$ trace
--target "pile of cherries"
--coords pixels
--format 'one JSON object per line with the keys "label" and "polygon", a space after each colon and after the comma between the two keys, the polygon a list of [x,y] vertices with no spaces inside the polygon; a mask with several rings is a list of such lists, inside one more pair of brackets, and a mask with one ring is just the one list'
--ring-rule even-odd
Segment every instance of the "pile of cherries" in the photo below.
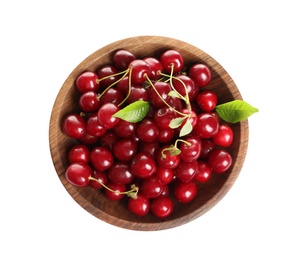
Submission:
{"label": "pile of cherries", "polygon": [[[212,90],[202,90],[211,80],[211,70],[204,64],[193,64],[188,69],[184,69],[184,59],[178,51],[171,49],[165,51],[158,57],[137,58],[133,52],[123,49],[114,52],[111,63],[103,65],[95,71],[86,71],[80,74],[75,83],[79,96],[79,113],[68,114],[63,120],[61,126],[64,134],[79,141],[70,150],[67,155],[69,164],[65,174],[67,179],[70,183],[79,187],[85,187],[89,186],[94,189],[103,189],[107,198],[111,200],[120,200],[127,196],[127,207],[130,212],[139,216],[144,216],[151,213],[159,218],[164,218],[170,215],[174,209],[174,200],[184,203],[188,203],[196,197],[198,190],[198,183],[205,183],[211,178],[212,174],[221,174],[227,171],[232,163],[232,155],[226,150],[233,142],[233,132],[230,126],[224,123],[215,111],[218,100],[216,93]],[[130,104],[137,104],[141,101],[149,106],[144,116],[133,121],[115,115]]]}

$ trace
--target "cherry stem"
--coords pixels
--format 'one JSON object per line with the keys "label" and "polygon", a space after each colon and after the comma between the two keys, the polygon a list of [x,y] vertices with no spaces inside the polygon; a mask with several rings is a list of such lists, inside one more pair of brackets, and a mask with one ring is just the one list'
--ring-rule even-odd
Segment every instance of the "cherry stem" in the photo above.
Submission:
{"label": "cherry stem", "polygon": [[[131,93],[132,86],[131,82],[132,74],[132,67],[129,68],[128,84],[128,92],[126,96],[118,105],[118,107],[122,106],[123,103],[127,100]],[[126,76],[121,77],[123,78]],[[126,72],[125,76],[127,74]]]}
{"label": "cherry stem", "polygon": [[136,186],[132,186],[132,189],[123,192],[114,190],[110,188],[97,179],[91,176],[89,176],[89,180],[92,180],[97,182],[105,188],[110,191],[117,194],[124,194],[128,196],[131,196],[128,194],[135,193],[137,194],[139,190],[140,189]]}
{"label": "cherry stem", "polygon": [[[191,109],[189,97],[188,91],[186,86],[184,82],[179,78],[174,76],[173,73],[174,68],[174,64],[171,64],[171,71],[170,75],[166,74],[160,72],[160,75],[169,78],[171,88],[174,90],[179,97],[180,98],[185,101],[187,108],[188,109],[190,110]],[[186,94],[185,97],[180,94],[175,88],[172,81],[174,79],[175,79],[179,81],[183,86]]]}
{"label": "cherry stem", "polygon": [[177,147],[178,143],[178,142],[182,142],[186,144],[187,146],[191,146],[191,143],[186,141],[182,139],[177,139],[175,142],[174,146]]}
{"label": "cherry stem", "polygon": [[150,85],[154,90],[158,96],[166,106],[167,106],[178,114],[184,117],[189,117],[189,115],[187,114],[182,113],[179,111],[178,111],[171,106],[165,101],[157,90],[152,82],[146,74],[145,76],[150,84]]}
{"label": "cherry stem", "polygon": [[123,74],[123,76],[111,84],[107,87],[105,89],[102,93],[98,95],[98,99],[100,100],[103,95],[113,86],[123,79],[129,72],[129,69],[126,69],[126,70],[113,74],[106,76],[100,79],[97,79],[96,82],[98,83],[103,80],[106,79],[107,79],[111,77],[116,76]]}

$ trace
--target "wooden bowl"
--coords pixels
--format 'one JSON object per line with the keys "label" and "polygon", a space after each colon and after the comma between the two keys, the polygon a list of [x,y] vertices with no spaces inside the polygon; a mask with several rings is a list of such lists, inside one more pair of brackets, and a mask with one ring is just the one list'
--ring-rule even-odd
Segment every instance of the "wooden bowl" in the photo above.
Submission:
{"label": "wooden bowl", "polygon": [[84,71],[95,71],[98,67],[111,62],[113,52],[118,49],[126,49],[134,53],[137,57],[142,58],[146,56],[158,56],[164,51],[168,49],[174,49],[180,52],[184,58],[186,67],[196,63],[203,63],[209,66],[213,77],[211,83],[203,90],[210,89],[214,89],[218,96],[220,103],[242,98],[238,88],[230,76],[220,64],[210,56],[200,49],[185,42],[171,38],[155,36],[141,36],[124,39],[110,44],[96,51],[79,64],[66,79],[57,96],[51,114],[49,130],[49,138],[52,160],[59,178],[67,191],[78,204],[97,218],[116,226],[127,229],[133,230],[148,231],[168,229],[179,226],[194,220],[208,211],[213,207],[223,198],[233,185],[239,175],[245,159],[248,142],[248,121],[246,120],[232,125],[234,133],[234,140],[232,145],[228,149],[233,157],[233,163],[230,169],[224,174],[214,174],[208,182],[199,186],[196,198],[188,204],[183,204],[175,202],[175,209],[171,216],[164,219],[159,219],[150,214],[144,217],[139,217],[129,212],[126,207],[126,199],[121,201],[111,201],[106,198],[103,191],[99,191],[89,187],[83,188],[79,188],[72,185],[66,180],[65,175],[66,167],[68,166],[67,153],[72,146],[76,144],[76,141],[64,135],[60,127],[61,121],[65,115],[74,111],[78,111],[78,94],[74,84],[77,77]]}

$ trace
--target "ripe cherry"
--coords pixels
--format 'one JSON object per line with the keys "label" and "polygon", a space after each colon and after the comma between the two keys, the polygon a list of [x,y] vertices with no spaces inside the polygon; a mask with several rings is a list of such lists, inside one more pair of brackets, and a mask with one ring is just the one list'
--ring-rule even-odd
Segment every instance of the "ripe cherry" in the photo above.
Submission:
{"label": "ripe cherry", "polygon": [[233,141],[233,131],[231,127],[225,124],[221,124],[219,127],[217,134],[213,136],[212,141],[213,139],[214,144],[224,147],[227,147],[231,145]]}
{"label": "ripe cherry", "polygon": [[141,185],[140,190],[145,197],[152,199],[157,197],[160,196],[163,191],[163,184],[156,175],[154,175],[150,177],[143,180]]}
{"label": "ripe cherry", "polygon": [[200,183],[204,183],[208,181],[211,177],[212,175],[212,171],[210,167],[206,162],[199,160],[197,161],[198,165],[198,169],[194,177],[194,180]]}
{"label": "ripe cherry", "polygon": [[207,159],[208,164],[212,170],[214,172],[218,174],[224,173],[225,172],[229,169],[232,164],[232,157],[229,152],[223,149],[218,149],[211,151],[208,157],[208,161]]}
{"label": "ripe cherry", "polygon": [[135,59],[129,64],[129,68],[131,68],[131,79],[133,84],[140,84],[144,83],[147,79],[147,75],[148,77],[151,73],[151,69],[149,65],[144,61],[139,59]]}
{"label": "ripe cherry", "polygon": [[161,62],[161,61],[156,58],[152,57],[147,57],[143,59],[149,65],[151,69],[151,74],[150,72],[149,78],[152,80],[157,80],[161,77],[160,73],[165,71]]}
{"label": "ripe cherry", "polygon": [[[170,97],[168,94],[172,89],[170,84],[166,82],[163,82],[157,81],[153,83],[153,86],[150,86],[148,89],[150,101],[152,105],[156,108],[160,108],[165,106],[165,103],[163,102],[169,102]],[[157,93],[158,91],[159,95]]]}
{"label": "ripe cherry", "polygon": [[176,149],[174,147],[170,149],[167,149],[170,147],[166,146],[164,146],[159,149],[156,160],[158,165],[159,166],[165,168],[173,169],[177,167],[179,165],[180,161],[180,155],[172,152]]}
{"label": "ripe cherry", "polygon": [[195,85],[193,79],[186,75],[180,74],[173,78],[173,85],[177,92],[183,96],[184,97],[186,96],[186,92],[188,96],[190,101],[193,101],[196,97],[197,96],[199,91],[199,87]]}
{"label": "ripe cherry", "polygon": [[165,196],[161,196],[154,199],[152,199],[151,205],[151,209],[150,209],[153,215],[159,218],[164,218],[169,216],[173,212],[174,206],[173,202],[172,201],[169,197]]}
{"label": "ripe cherry", "polygon": [[95,169],[100,170],[98,171],[103,171],[107,170],[111,167],[112,167],[114,160],[112,153],[108,149],[104,147],[99,146],[92,149],[90,157],[92,163]]}
{"label": "ripe cherry", "polygon": [[133,53],[129,51],[124,49],[120,49],[115,52],[113,56],[113,62],[116,67],[120,70],[126,70],[131,62],[136,59],[136,57]]}
{"label": "ripe cherry", "polygon": [[104,135],[107,129],[99,122],[98,113],[99,112],[95,112],[91,114],[90,115],[87,119],[87,131],[90,135],[95,137],[99,137]]}
{"label": "ripe cherry", "polygon": [[136,199],[132,198],[129,198],[127,206],[128,210],[138,216],[142,216],[141,217],[145,216],[149,213],[150,209],[150,200],[146,197],[140,193],[139,192]]}
{"label": "ripe cherry", "polygon": [[197,122],[195,126],[194,127],[194,132],[201,138],[210,138],[214,136],[218,131],[219,127],[219,123],[217,119],[213,114],[204,112],[206,113],[202,113],[197,116]]}
{"label": "ripe cherry", "polygon": [[142,152],[140,152],[136,154],[132,160],[130,165],[132,173],[136,176],[142,178],[147,178],[153,175],[156,171],[157,166],[155,161],[153,157],[150,154]]}
{"label": "ripe cherry", "polygon": [[115,84],[120,77],[121,76],[116,75],[119,71],[113,64],[109,64],[101,67],[97,70],[97,74],[100,81],[100,85],[104,88],[108,87],[113,84]]}
{"label": "ripe cherry", "polygon": [[119,107],[116,105],[112,103],[105,103],[107,104],[103,104],[99,109],[97,113],[98,120],[102,126],[103,125],[106,129],[110,129],[112,128],[118,123],[120,119],[116,117],[113,116],[115,113],[119,111]]}
{"label": "ripe cherry", "polygon": [[90,71],[86,71],[86,72],[81,73],[78,77],[75,84],[76,84],[76,87],[80,93],[84,93],[88,91],[93,91],[98,92],[99,88],[99,83],[97,83],[98,78],[99,78],[96,73]]}
{"label": "ripe cherry", "polygon": [[133,139],[129,138],[123,138],[125,139],[120,139],[113,144],[112,151],[113,154],[116,159],[123,162],[127,162],[131,161],[136,154],[137,152],[137,144]]}
{"label": "ripe cherry", "polygon": [[97,111],[101,104],[96,93],[97,92],[91,91],[87,91],[80,96],[79,101],[79,105],[81,109],[85,112],[92,112]]}
{"label": "ripe cherry", "polygon": [[197,185],[192,181],[188,182],[183,182],[178,180],[175,184],[174,189],[174,196],[179,202],[184,203],[188,203],[192,201],[196,196],[198,189]]}
{"label": "ripe cherry", "polygon": [[108,199],[113,200],[115,201],[120,200],[125,196],[124,192],[126,192],[126,185],[124,184],[118,184],[113,182],[109,180],[106,185],[108,188],[105,189],[105,194]]}
{"label": "ripe cherry", "polygon": [[214,110],[217,104],[218,100],[216,93],[212,91],[203,91],[198,94],[196,98],[196,101],[198,105],[202,110],[206,112],[210,112]]}
{"label": "ripe cherry", "polygon": [[180,157],[181,159],[186,162],[190,162],[194,161],[198,159],[201,153],[202,147],[202,142],[200,138],[198,136],[194,135],[190,135],[185,138],[183,143],[182,141],[179,148],[181,152],[180,155]]}
{"label": "ripe cherry", "polygon": [[89,184],[89,186],[95,189],[101,189],[105,186],[102,185],[106,185],[109,180],[107,173],[103,171],[99,171],[95,169],[93,169],[91,176],[94,179],[90,179]]}
{"label": "ripe cherry", "polygon": [[134,175],[131,173],[130,168],[128,164],[123,162],[115,162],[112,166],[108,171],[108,176],[111,181],[117,183],[124,184],[128,184],[132,182],[134,178]]}
{"label": "ripe cherry", "polygon": [[184,66],[184,60],[182,56],[178,51],[174,50],[166,50],[165,53],[164,51],[160,57],[160,60],[166,72],[171,73],[173,69],[173,72],[174,74],[182,70]]}
{"label": "ripe cherry", "polygon": [[68,159],[70,163],[74,163],[77,162],[86,164],[89,162],[90,158],[90,152],[89,148],[85,145],[81,144],[79,144],[74,146],[69,150],[68,155]]}
{"label": "ripe cherry", "polygon": [[199,87],[204,87],[209,84],[210,81],[212,76],[211,72],[209,68],[209,67],[204,64],[195,64],[189,68],[189,75],[194,81],[197,85]]}
{"label": "ripe cherry", "polygon": [[75,162],[77,163],[73,163],[68,166],[65,173],[66,179],[72,184],[79,187],[84,187],[88,186],[89,182],[89,177],[90,177],[92,172],[91,168],[88,164],[80,163]]}
{"label": "ripe cherry", "polygon": [[175,176],[180,180],[184,182],[187,182],[192,181],[198,169],[198,165],[197,161],[188,162],[182,161],[181,161],[177,167],[175,169]]}
{"label": "ripe cherry", "polygon": [[68,114],[64,119],[62,123],[62,129],[64,133],[68,136],[72,138],[79,139],[86,135],[87,129],[86,131],[87,125],[86,121],[84,118],[77,114]]}
{"label": "ripe cherry", "polygon": [[163,168],[158,166],[156,173],[156,175],[163,184],[169,184],[174,178],[174,170],[172,169],[167,168]]}
{"label": "ripe cherry", "polygon": [[136,130],[136,134],[138,138],[144,142],[151,142],[155,141],[158,137],[159,133],[159,129],[153,120],[145,118],[139,124]]}

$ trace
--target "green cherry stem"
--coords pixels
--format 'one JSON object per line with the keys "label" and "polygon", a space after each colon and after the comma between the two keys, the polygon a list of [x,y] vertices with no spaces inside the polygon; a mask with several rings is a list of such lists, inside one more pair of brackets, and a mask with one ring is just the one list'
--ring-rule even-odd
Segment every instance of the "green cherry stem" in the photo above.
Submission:
{"label": "green cherry stem", "polygon": [[139,188],[137,186],[133,185],[132,186],[130,190],[122,192],[113,190],[101,182],[97,179],[91,176],[89,176],[89,180],[95,181],[97,182],[105,188],[110,191],[114,193],[120,194],[124,194],[130,197],[136,197],[133,195],[137,195],[137,194],[139,190]]}

